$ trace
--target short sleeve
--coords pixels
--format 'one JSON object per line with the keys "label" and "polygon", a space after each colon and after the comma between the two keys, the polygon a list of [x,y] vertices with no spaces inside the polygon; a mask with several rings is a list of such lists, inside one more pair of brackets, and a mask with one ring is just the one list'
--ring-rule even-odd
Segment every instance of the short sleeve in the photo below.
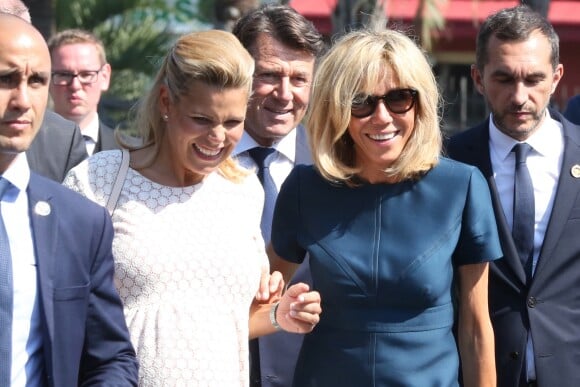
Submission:
{"label": "short sleeve", "polygon": [[109,150],[99,152],[91,156],[69,171],[66,176],[62,184],[67,187],[77,192],[100,205],[105,207],[110,195],[121,164],[122,154],[120,150]]}
{"label": "short sleeve", "polygon": [[292,171],[283,184],[277,198],[273,219],[271,239],[272,246],[277,255],[286,260],[296,263],[301,263],[305,255],[305,249],[299,244],[299,233],[301,229],[300,201],[301,184],[300,173],[307,166],[296,166]]}
{"label": "short sleeve", "polygon": [[62,184],[66,187],[86,197],[95,203],[97,201],[94,194],[94,191],[91,189],[89,181],[89,159],[86,159],[70,170],[69,170]]}
{"label": "short sleeve", "polygon": [[463,212],[461,231],[458,243],[454,253],[453,259],[455,264],[459,265],[479,263],[490,261],[501,258],[502,254],[491,198],[488,185],[480,171],[476,167],[471,167],[471,175],[466,194],[466,200]]}

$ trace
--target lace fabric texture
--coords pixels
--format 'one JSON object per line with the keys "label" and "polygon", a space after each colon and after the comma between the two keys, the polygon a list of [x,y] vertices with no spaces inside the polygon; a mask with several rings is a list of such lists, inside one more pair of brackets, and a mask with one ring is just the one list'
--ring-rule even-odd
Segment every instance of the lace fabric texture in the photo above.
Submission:
{"label": "lace fabric texture", "polygon": [[[232,183],[216,173],[209,175],[199,184],[187,187],[165,187],[151,181],[130,168],[113,217],[115,232],[113,244],[117,286],[124,305],[126,319],[140,364],[140,386],[248,386],[248,316],[250,304],[258,288],[261,268],[268,265],[260,230],[260,216],[263,204],[263,193],[259,181],[251,175],[241,183]],[[111,190],[120,162],[120,152],[99,152],[71,171],[64,184],[104,206]]]}

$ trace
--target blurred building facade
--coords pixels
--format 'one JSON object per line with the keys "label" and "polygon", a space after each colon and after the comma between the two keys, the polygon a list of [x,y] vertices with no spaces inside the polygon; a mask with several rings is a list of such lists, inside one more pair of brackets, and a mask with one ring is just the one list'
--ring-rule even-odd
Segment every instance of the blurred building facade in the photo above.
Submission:
{"label": "blurred building facade", "polygon": [[[475,41],[479,25],[488,15],[501,9],[517,5],[520,1],[498,0],[442,0],[437,2],[440,14],[445,20],[444,28],[436,33],[432,43],[431,54],[438,79],[445,99],[444,114],[444,127],[447,132],[452,132],[466,128],[482,120],[487,114],[484,101],[474,88],[470,76],[470,66],[475,60]],[[564,76],[552,99],[553,108],[564,110],[567,100],[572,96],[580,93],[580,72],[575,70],[580,64],[580,0],[551,0],[548,12],[548,18],[555,28],[560,38],[560,60],[564,65]],[[333,21],[338,0],[291,0],[290,5],[314,23],[319,30],[330,40],[335,32]],[[416,34],[412,27],[420,4],[420,0],[388,0],[383,3],[389,26]],[[365,2],[353,0],[352,5],[357,6]]]}

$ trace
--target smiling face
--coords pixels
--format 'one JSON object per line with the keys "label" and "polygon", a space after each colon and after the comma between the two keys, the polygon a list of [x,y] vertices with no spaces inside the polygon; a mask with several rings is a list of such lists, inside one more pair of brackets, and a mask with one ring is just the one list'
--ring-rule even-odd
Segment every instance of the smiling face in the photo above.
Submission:
{"label": "smiling face", "polygon": [[490,38],[487,49],[489,59],[481,72],[476,67],[472,67],[472,77],[479,92],[484,96],[493,115],[494,122],[500,131],[517,140],[522,141],[528,138],[540,125],[546,115],[546,110],[552,94],[555,90],[563,74],[563,67],[560,63],[554,70],[551,63],[551,48],[547,38],[536,30],[525,41],[501,41],[494,36]]}
{"label": "smiling face", "polygon": [[50,78],[50,58],[47,47],[41,35],[29,24],[15,17],[7,15],[0,15],[0,171],[4,171],[16,154],[26,150],[34,138],[42,122],[48,99],[48,86]]}
{"label": "smiling face", "polygon": [[[379,100],[376,108],[372,114],[363,118],[351,117],[348,128],[348,132],[354,143],[355,157],[355,166],[361,169],[359,176],[370,183],[383,182],[388,182],[389,180],[383,171],[399,158],[412,133],[415,123],[415,107],[404,113],[398,114],[389,111],[383,100]],[[391,69],[387,67],[385,71],[386,76],[369,94],[376,96],[382,96],[392,90],[401,88]]]}
{"label": "smiling face", "polygon": [[179,179],[187,185],[191,185],[200,181],[207,175],[216,170],[221,163],[229,156],[242,136],[248,98],[248,92],[247,88],[220,89],[195,80],[190,87],[191,92],[180,97],[178,101],[171,101],[166,88],[161,89],[160,107],[162,114],[167,115],[166,126],[166,133],[163,137],[160,156],[170,161],[171,168],[176,175],[186,177]]}
{"label": "smiling face", "polygon": [[315,58],[311,53],[295,50],[290,48],[266,34],[260,34],[255,44],[251,47],[250,52],[255,60],[256,66],[253,84],[253,94],[248,107],[246,122],[246,130],[261,146],[271,146],[273,142],[280,140],[298,125],[306,113],[313,74]]}

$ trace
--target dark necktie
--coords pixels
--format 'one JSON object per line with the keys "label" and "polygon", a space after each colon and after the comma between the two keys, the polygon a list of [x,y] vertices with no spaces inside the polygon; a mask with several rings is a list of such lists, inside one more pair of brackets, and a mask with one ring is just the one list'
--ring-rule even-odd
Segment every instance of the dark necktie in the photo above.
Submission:
{"label": "dark necktie", "polygon": [[262,147],[256,147],[249,150],[249,154],[256,163],[258,167],[258,177],[264,189],[265,199],[263,211],[261,219],[261,227],[262,235],[266,244],[270,241],[271,227],[275,203],[277,195],[277,189],[274,181],[270,173],[269,166],[276,156],[275,149]]}
{"label": "dark necktie", "polygon": [[[90,156],[93,154],[97,153],[100,149],[97,149],[98,147],[97,143],[94,141],[92,137],[87,135],[83,135],[83,138],[85,143],[85,147],[89,144],[94,145],[92,149],[92,153],[88,155]],[[88,149],[87,152],[88,154]]]}
{"label": "dark necktie", "polygon": [[[13,300],[12,263],[9,241],[1,212],[1,201],[0,204],[0,386],[10,386],[11,382],[11,359],[12,337],[12,322]],[[11,184],[5,179],[0,177],[0,201]]]}
{"label": "dark necktie", "polygon": [[[276,155],[274,148],[256,147],[249,150],[250,157],[254,160],[258,167],[257,175],[263,187],[265,195],[265,199],[264,206],[261,218],[261,230],[263,238],[266,244],[270,242],[271,227],[275,203],[277,195],[277,189],[269,170],[269,167]],[[261,386],[261,379],[260,358],[259,343],[257,339],[249,341],[250,359],[250,387],[257,387]]]}
{"label": "dark necktie", "polygon": [[526,164],[526,159],[529,153],[533,149],[526,143],[519,143],[514,146],[513,150],[515,153],[515,176],[512,235],[521,261],[526,273],[527,279],[531,278],[532,273],[535,215],[534,192],[530,174]]}

